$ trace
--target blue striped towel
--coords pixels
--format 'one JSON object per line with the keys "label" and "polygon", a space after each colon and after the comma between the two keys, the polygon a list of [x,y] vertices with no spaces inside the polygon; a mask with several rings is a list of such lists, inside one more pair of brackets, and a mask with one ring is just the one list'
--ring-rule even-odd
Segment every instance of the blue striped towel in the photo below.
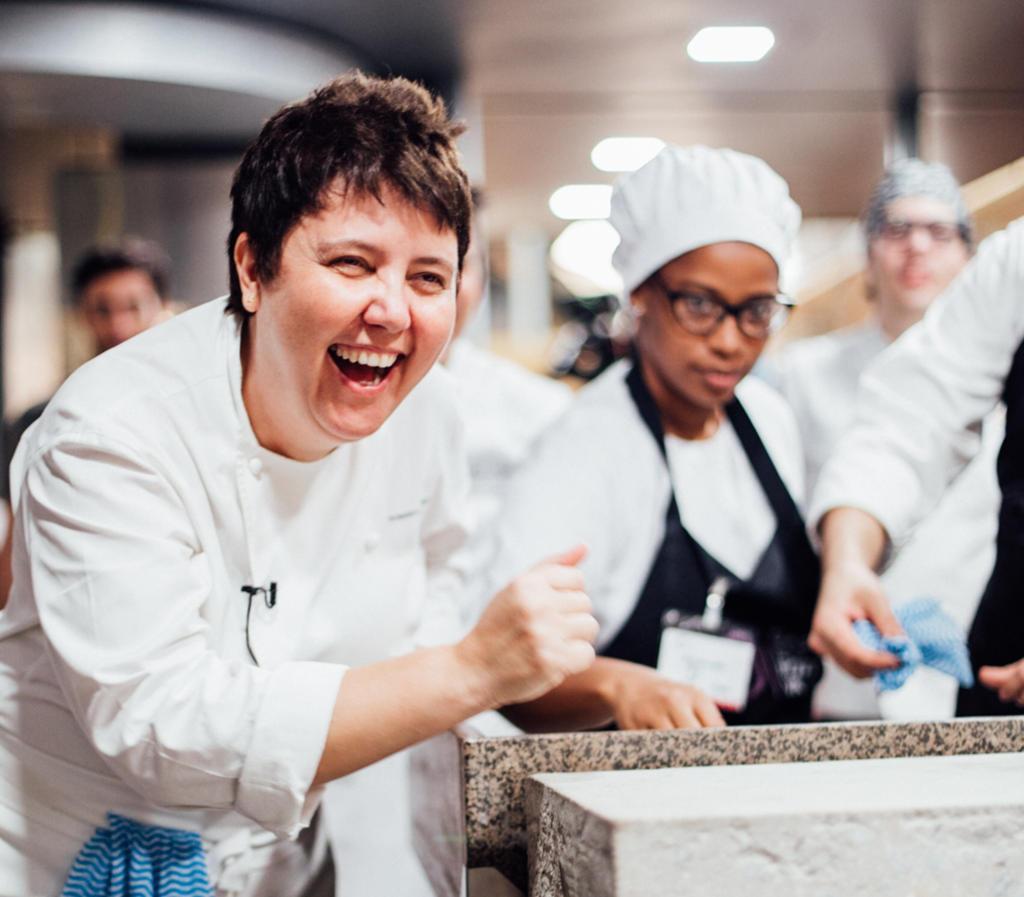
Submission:
{"label": "blue striped towel", "polygon": [[881,670],[875,673],[875,681],[880,691],[895,690],[902,686],[919,665],[924,664],[956,678],[963,687],[973,686],[974,679],[964,638],[960,628],[945,612],[937,600],[930,598],[919,598],[896,607],[894,613],[905,632],[904,636],[883,637],[875,626],[867,620],[859,620],[854,623],[854,630],[862,642],[869,648],[894,654],[902,662],[898,668]]}
{"label": "blue striped towel", "polygon": [[204,851],[199,833],[142,824],[113,813],[108,813],[108,828],[99,828],[78,854],[60,897],[213,897],[213,890],[209,881]]}

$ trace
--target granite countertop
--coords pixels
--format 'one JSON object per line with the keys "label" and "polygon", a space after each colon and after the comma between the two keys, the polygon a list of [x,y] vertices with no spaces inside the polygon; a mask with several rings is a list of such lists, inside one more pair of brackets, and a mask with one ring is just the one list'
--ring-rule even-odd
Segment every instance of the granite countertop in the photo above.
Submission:
{"label": "granite countertop", "polygon": [[525,889],[527,832],[525,804],[525,781],[535,773],[570,772],[703,766],[1014,752],[1024,750],[1024,717],[1008,717],[913,723],[838,723],[657,732],[601,732],[485,737],[464,727],[448,735],[442,749],[457,754],[447,768],[461,768],[459,782],[433,775],[428,783],[437,793],[462,794],[462,818],[456,822],[464,839],[464,861],[467,868],[494,867],[519,887]]}

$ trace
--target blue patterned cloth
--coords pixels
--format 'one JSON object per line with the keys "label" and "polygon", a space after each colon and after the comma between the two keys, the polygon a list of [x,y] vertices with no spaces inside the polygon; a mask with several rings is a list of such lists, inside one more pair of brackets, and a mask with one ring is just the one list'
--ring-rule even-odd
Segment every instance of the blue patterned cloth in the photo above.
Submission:
{"label": "blue patterned cloth", "polygon": [[957,624],[948,616],[935,599],[920,598],[896,607],[894,612],[906,635],[883,637],[875,626],[867,620],[854,621],[854,630],[862,642],[870,649],[892,653],[902,662],[898,668],[876,671],[875,681],[880,691],[890,691],[900,688],[919,665],[924,664],[955,677],[964,688],[974,685],[974,679],[964,638]]}
{"label": "blue patterned cloth", "polygon": [[78,854],[60,897],[213,897],[213,890],[209,881],[204,851],[199,833],[142,824],[110,812],[107,828],[99,828]]}

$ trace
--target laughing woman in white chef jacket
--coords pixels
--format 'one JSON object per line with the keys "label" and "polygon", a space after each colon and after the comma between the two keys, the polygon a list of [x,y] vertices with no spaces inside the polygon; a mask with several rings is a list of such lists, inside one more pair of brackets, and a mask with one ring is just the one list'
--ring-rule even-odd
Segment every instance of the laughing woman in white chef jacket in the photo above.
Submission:
{"label": "laughing woman in white chef jacket", "polygon": [[325,784],[487,708],[536,696],[590,663],[595,629],[573,551],[526,573],[498,595],[469,635],[450,645],[458,576],[447,560],[462,542],[466,476],[455,413],[443,373],[430,372],[453,328],[456,283],[469,235],[469,191],[442,103],[409,82],[351,75],[274,115],[246,153],[232,187],[231,292],[104,354],[71,377],[18,448],[14,591],[0,627],[0,896],[117,893],[129,858],[132,895],[186,882],[195,894],[287,895],[310,893],[323,845],[308,827]]}
{"label": "laughing woman in white chef jacket", "polygon": [[796,505],[801,497],[802,464],[795,421],[781,398],[763,383],[746,377],[772,333],[787,317],[787,301],[779,293],[779,273],[801,217],[784,181],[761,160],[726,149],[667,147],[644,167],[620,180],[613,191],[611,221],[622,238],[613,258],[635,316],[635,358],[617,364],[580,392],[572,407],[542,442],[534,460],[511,485],[498,532],[496,575],[542,556],[551,541],[584,542],[590,551],[582,567],[601,628],[596,666],[515,718],[534,727],[544,724],[543,710],[575,707],[577,725],[599,725],[613,719],[620,727],[671,727],[720,724],[719,704],[728,723],[807,721],[812,688],[820,676],[820,662],[805,646],[819,570]]}

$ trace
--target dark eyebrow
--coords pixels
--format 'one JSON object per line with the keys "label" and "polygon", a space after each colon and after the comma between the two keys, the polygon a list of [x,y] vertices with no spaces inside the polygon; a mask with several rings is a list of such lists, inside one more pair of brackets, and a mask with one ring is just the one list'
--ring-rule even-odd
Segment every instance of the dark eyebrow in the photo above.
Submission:
{"label": "dark eyebrow", "polygon": [[958,224],[957,220],[948,220],[944,218],[918,218],[911,216],[887,216],[883,219],[888,223],[901,223],[921,225],[926,225],[939,224],[956,227]]}
{"label": "dark eyebrow", "polygon": [[450,273],[453,269],[451,262],[439,257],[428,256],[424,257],[420,257],[413,260],[415,264],[439,266],[443,268]]}
{"label": "dark eyebrow", "polygon": [[705,294],[726,304],[737,306],[761,299],[774,299],[779,292],[769,293],[756,293],[734,303],[729,301],[713,288],[691,281],[685,281],[680,284],[672,287],[665,285],[669,293],[674,295],[683,292],[689,292]]}
{"label": "dark eyebrow", "polygon": [[682,283],[672,286],[665,284],[666,289],[671,293],[676,293],[686,291],[704,293],[721,300],[725,301],[719,292],[714,289],[692,281],[683,281]]}
{"label": "dark eyebrow", "polygon": [[[339,252],[356,250],[365,252],[369,254],[380,254],[383,250],[378,245],[359,240],[350,240],[327,241],[317,245],[318,252],[323,255],[331,255]],[[451,262],[440,257],[426,256],[413,259],[413,264],[441,266],[450,274],[454,269]]]}
{"label": "dark eyebrow", "polygon": [[324,254],[329,254],[346,250],[359,250],[370,253],[375,253],[380,251],[378,246],[358,240],[348,240],[326,241],[317,245],[318,251]]}

